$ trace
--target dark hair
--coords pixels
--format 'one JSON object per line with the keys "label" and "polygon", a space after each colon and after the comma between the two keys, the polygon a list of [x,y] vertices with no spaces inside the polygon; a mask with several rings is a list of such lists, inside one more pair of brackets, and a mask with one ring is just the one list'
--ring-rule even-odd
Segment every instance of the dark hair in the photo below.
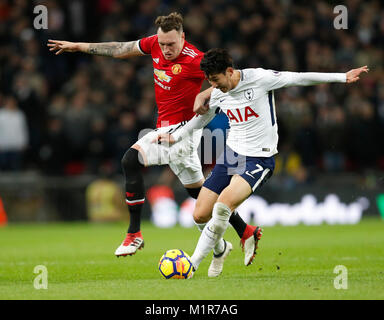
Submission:
{"label": "dark hair", "polygon": [[160,27],[163,32],[168,32],[172,30],[177,30],[175,31],[182,32],[183,30],[183,19],[182,15],[176,12],[174,12],[166,16],[160,16],[156,18],[155,23],[158,27]]}
{"label": "dark hair", "polygon": [[227,67],[233,67],[233,60],[226,49],[216,48],[211,49],[205,53],[203,58],[200,64],[201,69],[205,74],[208,77],[212,75],[221,73],[225,74]]}

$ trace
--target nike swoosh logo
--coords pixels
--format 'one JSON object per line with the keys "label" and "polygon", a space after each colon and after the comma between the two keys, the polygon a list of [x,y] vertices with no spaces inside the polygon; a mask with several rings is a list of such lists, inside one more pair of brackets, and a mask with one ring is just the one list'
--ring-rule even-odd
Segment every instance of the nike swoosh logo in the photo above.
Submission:
{"label": "nike swoosh logo", "polygon": [[226,100],[224,99],[220,99],[219,102],[221,103]]}

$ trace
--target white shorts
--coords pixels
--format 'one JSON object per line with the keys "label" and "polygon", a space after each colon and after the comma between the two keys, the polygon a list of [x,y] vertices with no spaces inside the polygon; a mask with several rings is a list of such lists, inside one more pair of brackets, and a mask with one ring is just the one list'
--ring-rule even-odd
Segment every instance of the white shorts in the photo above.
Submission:
{"label": "white shorts", "polygon": [[159,128],[151,131],[137,141],[135,144],[140,146],[144,159],[144,166],[163,165],[168,164],[171,169],[181,182],[184,185],[192,184],[204,179],[204,177],[200,160],[197,150],[202,136],[202,129],[196,130],[193,133],[182,140],[170,146],[152,142],[152,140],[156,138],[159,133],[171,132],[184,125],[182,123]]}

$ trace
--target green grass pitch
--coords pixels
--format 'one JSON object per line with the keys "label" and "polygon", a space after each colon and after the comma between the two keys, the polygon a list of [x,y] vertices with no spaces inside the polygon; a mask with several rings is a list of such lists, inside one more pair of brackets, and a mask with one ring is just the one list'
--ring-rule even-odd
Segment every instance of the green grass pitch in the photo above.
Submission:
{"label": "green grass pitch", "polygon": [[[384,299],[384,221],[372,218],[363,220],[359,225],[334,225],[282,227],[265,227],[258,253],[253,264],[247,267],[243,265],[243,256],[237,235],[231,227],[224,237],[234,244],[234,249],[227,259],[221,276],[213,279],[207,277],[207,271],[211,258],[209,254],[191,280],[166,280],[161,278],[157,267],[159,259],[166,249],[181,248],[191,255],[200,234],[195,228],[187,229],[179,227],[168,229],[157,228],[147,222],[142,227],[146,247],[134,256],[119,259],[114,256],[114,251],[123,239],[127,225],[121,223],[111,224],[68,223],[19,225],[13,224],[0,229],[0,299],[73,299],[186,300],[213,300],[298,299]],[[48,289],[34,289],[34,280],[38,275],[33,272],[36,265],[44,265],[48,271]],[[347,289],[335,289],[334,282],[339,273],[333,273],[338,264],[347,267]]]}

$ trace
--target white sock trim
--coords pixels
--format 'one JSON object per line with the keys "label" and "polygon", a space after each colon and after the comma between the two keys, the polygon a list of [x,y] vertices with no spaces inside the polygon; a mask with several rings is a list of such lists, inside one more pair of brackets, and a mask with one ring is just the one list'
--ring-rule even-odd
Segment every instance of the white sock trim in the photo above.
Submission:
{"label": "white sock trim", "polygon": [[195,224],[199,231],[202,232],[204,228],[207,223],[197,223],[194,221]]}
{"label": "white sock trim", "polygon": [[229,207],[223,203],[219,202],[216,202],[214,206],[212,215],[221,220],[226,220],[228,221],[231,214],[232,213]]}

